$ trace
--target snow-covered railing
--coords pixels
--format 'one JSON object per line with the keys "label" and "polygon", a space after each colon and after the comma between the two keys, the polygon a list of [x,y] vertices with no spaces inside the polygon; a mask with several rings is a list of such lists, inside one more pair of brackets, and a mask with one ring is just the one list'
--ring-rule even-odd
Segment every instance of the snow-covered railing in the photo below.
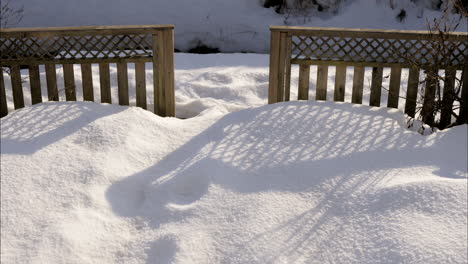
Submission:
{"label": "snow-covered railing", "polygon": [[[291,64],[299,64],[298,100],[307,100],[309,96],[310,69],[311,65],[317,66],[316,88],[316,100],[327,100],[327,90],[328,66],[336,66],[335,83],[333,101],[344,101],[345,95],[346,71],[348,67],[354,67],[351,103],[362,104],[365,67],[372,67],[371,89],[369,102],[371,106],[380,106],[382,86],[383,67],[391,69],[387,107],[398,108],[402,68],[409,68],[408,84],[405,99],[405,113],[414,118],[416,107],[420,72],[431,68],[436,70],[445,70],[445,89],[453,89],[457,71],[462,71],[462,89],[461,93],[462,102],[468,102],[468,33],[454,32],[441,34],[421,31],[374,30],[360,29],[294,27],[272,26],[271,31],[269,94],[268,103],[273,103],[290,100]],[[435,89],[425,89],[423,107],[428,109],[432,107]],[[464,103],[460,108],[459,118],[464,122],[468,122],[468,103]],[[426,87],[431,87],[430,83],[435,80],[426,79]],[[450,114],[442,113],[443,118],[450,118]]]}
{"label": "snow-covered railing", "polygon": [[[10,73],[14,107],[16,109],[24,107],[24,102],[20,69],[28,67],[31,92],[31,104],[42,103],[41,85],[39,69],[39,65],[45,65],[48,101],[59,101],[59,92],[57,87],[56,64],[63,64],[65,97],[66,101],[76,101],[76,89],[73,64],[81,64],[83,95],[84,101],[95,101],[91,64],[99,64],[100,99],[101,103],[112,103],[109,63],[117,63],[118,104],[123,105],[129,105],[128,63],[135,63],[135,69],[136,105],[147,110],[146,78],[145,63],[153,63],[154,113],[163,116],[175,116],[174,77],[174,40],[173,25],[140,25],[133,26],[66,27],[48,28],[22,28],[0,29],[0,66]],[[3,72],[0,76],[0,117],[8,114],[7,104]]]}

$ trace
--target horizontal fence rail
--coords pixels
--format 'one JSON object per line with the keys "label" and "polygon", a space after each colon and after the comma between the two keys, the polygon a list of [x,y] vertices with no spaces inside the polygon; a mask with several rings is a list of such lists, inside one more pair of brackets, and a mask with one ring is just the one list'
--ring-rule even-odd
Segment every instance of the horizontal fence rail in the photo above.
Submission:
{"label": "horizontal fence rail", "polygon": [[[369,104],[373,106],[381,106],[383,68],[390,68],[390,77],[387,107],[398,108],[402,68],[409,69],[407,92],[405,96],[405,113],[412,117],[415,117],[420,72],[427,70],[445,70],[445,87],[451,88],[455,79],[456,71],[462,71],[460,95],[462,99],[458,118],[459,122],[464,123],[468,122],[468,33],[455,32],[440,34],[423,31],[370,30],[364,29],[321,28],[272,26],[271,31],[269,92],[268,103],[290,101],[291,65],[299,64],[298,100],[309,100],[310,66],[317,66],[316,87],[316,100],[327,100],[327,91],[328,69],[330,65],[336,67],[333,101],[344,101],[347,67],[354,67],[351,102],[362,105],[363,95],[364,75],[366,67],[372,67]],[[430,108],[434,101],[435,90],[426,88],[422,110]],[[450,119],[450,115],[443,113],[441,118]],[[428,88],[431,80],[427,79],[425,84]],[[434,69],[435,65],[441,68]]]}
{"label": "horizontal fence rail", "polygon": [[147,110],[146,76],[145,63],[152,63],[153,69],[154,113],[163,116],[175,116],[174,77],[174,25],[146,25],[144,26],[117,26],[83,27],[29,28],[0,29],[0,53],[2,73],[0,79],[0,117],[6,116],[8,112],[3,70],[10,74],[14,108],[18,109],[24,107],[23,89],[20,69],[28,68],[31,93],[31,103],[36,104],[42,102],[41,85],[39,73],[39,65],[44,65],[46,74],[48,101],[59,101],[56,65],[62,65],[63,69],[65,96],[66,101],[76,101],[76,88],[74,74],[74,64],[79,64],[81,68],[83,95],[84,101],[95,101],[91,64],[99,64],[99,84],[102,103],[112,103],[111,92],[111,81],[109,63],[117,63],[118,104],[123,105],[129,105],[128,63],[135,63],[136,95],[136,105]]}

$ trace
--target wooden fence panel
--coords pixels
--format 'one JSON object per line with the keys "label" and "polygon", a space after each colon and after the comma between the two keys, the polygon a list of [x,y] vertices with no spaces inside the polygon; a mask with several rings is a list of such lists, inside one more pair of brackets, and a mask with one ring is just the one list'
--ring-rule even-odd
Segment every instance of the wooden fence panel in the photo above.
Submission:
{"label": "wooden fence panel", "polygon": [[127,63],[118,63],[117,66],[118,87],[118,91],[119,103],[121,105],[129,105],[128,81],[128,74]]}
{"label": "wooden fence panel", "polygon": [[398,108],[399,101],[399,97],[401,78],[401,67],[397,66],[394,66],[391,68],[390,79],[387,107],[392,108]]}
{"label": "wooden fence panel", "polygon": [[364,73],[364,67],[362,66],[355,66],[354,69],[353,82],[352,99],[352,103],[358,104],[362,104],[363,93]]}
{"label": "wooden fence panel", "polygon": [[443,92],[442,105],[440,120],[440,126],[445,127],[451,123],[452,111],[453,103],[455,99],[453,95],[455,91],[455,87],[456,71],[454,70],[446,70],[445,72],[445,76]]}
{"label": "wooden fence panel", "polygon": [[[24,107],[24,101],[19,67],[27,66],[29,73],[32,103],[36,104],[42,101],[39,65],[45,65],[48,97],[49,101],[59,101],[57,77],[55,65],[59,64],[63,65],[63,70],[66,101],[76,101],[76,87],[73,66],[80,63],[83,91],[83,100],[88,101],[94,101],[94,92],[91,63],[99,63],[99,79],[101,94],[101,103],[112,103],[111,88],[111,80],[109,63],[117,63],[118,104],[129,105],[128,82],[128,63],[136,63],[137,105],[147,109],[147,99],[144,63],[152,61],[154,69],[152,73],[154,82],[155,100],[155,113],[165,116],[175,116],[174,71],[174,25],[144,25],[142,26],[114,26],[42,28],[0,29],[0,52],[2,52],[2,65],[12,68],[12,85],[15,108]],[[28,47],[27,51],[17,48],[12,48],[12,43],[17,47]],[[3,115],[9,113],[1,110]]]}
{"label": "wooden fence panel", "polygon": [[144,109],[147,109],[146,92],[146,80],[145,63],[143,62],[137,62],[139,63],[135,63],[135,69],[136,89],[136,105]]}
{"label": "wooden fence panel", "polygon": [[46,64],[45,66],[46,76],[48,99],[50,101],[59,101],[59,96],[57,84],[56,69],[56,65],[54,64]]}
{"label": "wooden fence panel", "polygon": [[382,83],[383,68],[381,67],[373,67],[372,70],[371,93],[370,91],[370,106],[375,106],[379,107],[381,99]]}
{"label": "wooden fence panel", "polygon": [[111,94],[110,77],[109,63],[100,63],[99,66],[100,86],[101,99],[101,103],[107,103],[111,104],[112,102]]}
{"label": "wooden fence panel", "polygon": [[92,65],[89,63],[82,63],[81,66],[82,81],[83,93],[83,97],[84,101],[94,101],[94,91],[93,87],[92,70]]}
{"label": "wooden fence panel", "polygon": [[31,96],[31,100],[33,105],[42,102],[42,98],[41,87],[40,79],[39,66],[37,65],[31,65],[27,68],[29,68],[30,86]]}
{"label": "wooden fence panel", "polygon": [[322,65],[318,65],[317,70],[317,74],[316,93],[316,100],[326,100],[327,94],[328,71],[328,66]]}
{"label": "wooden fence panel", "polygon": [[6,96],[6,92],[3,74],[3,69],[0,68],[0,118],[6,116],[8,113],[7,100]]}
{"label": "wooden fence panel", "polygon": [[310,74],[310,65],[301,64],[299,70],[299,79],[298,96],[298,100],[308,100],[309,96],[309,92]]}
{"label": "wooden fence panel", "polygon": [[344,65],[338,65],[340,66],[336,66],[335,82],[334,97],[334,101],[339,101],[344,102],[345,93],[346,73],[346,66]]}
{"label": "wooden fence panel", "polygon": [[20,69],[19,65],[13,65],[11,68],[11,79],[13,96],[14,108],[16,109],[23,108],[24,106],[24,99],[22,85],[22,81],[21,76]]}
{"label": "wooden fence panel", "polygon": [[65,93],[66,101],[76,101],[76,87],[74,73],[73,64],[63,64],[64,83],[65,87]]}

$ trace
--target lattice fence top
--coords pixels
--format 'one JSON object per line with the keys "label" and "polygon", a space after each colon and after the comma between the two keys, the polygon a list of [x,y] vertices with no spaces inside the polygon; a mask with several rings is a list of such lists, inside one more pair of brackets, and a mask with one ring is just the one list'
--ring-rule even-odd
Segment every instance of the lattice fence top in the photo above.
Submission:
{"label": "lattice fence top", "polygon": [[340,29],[324,30],[320,28],[303,28],[295,30],[287,30],[288,34],[291,38],[291,56],[293,60],[328,61],[338,61],[364,63],[399,64],[416,63],[422,65],[428,65],[436,63],[449,66],[461,67],[468,62],[468,34],[464,33],[452,33],[445,35],[443,40],[438,34],[430,34],[426,32],[410,32],[384,31],[380,32],[376,31],[364,31]]}
{"label": "lattice fence top", "polygon": [[141,28],[118,27],[92,28],[94,27],[72,28],[62,28],[45,31],[28,29],[24,29],[12,31],[8,30],[2,30],[0,36],[0,49],[2,64],[6,65],[18,63],[29,63],[39,62],[43,63],[61,61],[61,62],[81,60],[82,61],[97,59],[150,59],[153,55],[153,36],[160,27],[150,27],[146,26]]}

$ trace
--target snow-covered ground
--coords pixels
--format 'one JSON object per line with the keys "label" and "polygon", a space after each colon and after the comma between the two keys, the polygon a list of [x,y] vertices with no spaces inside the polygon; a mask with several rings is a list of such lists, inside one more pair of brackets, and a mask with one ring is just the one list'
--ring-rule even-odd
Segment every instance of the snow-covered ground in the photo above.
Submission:
{"label": "snow-covered ground", "polygon": [[[162,118],[140,108],[83,102],[49,102],[18,110],[1,119],[1,263],[467,263],[467,143],[468,125],[461,126],[424,136],[406,129],[404,116],[400,111],[345,103],[304,101],[266,105],[268,77],[268,56],[248,54],[200,55],[176,54],[176,83],[177,115],[188,119]],[[293,69],[292,87],[297,87],[297,69]],[[80,71],[76,69],[77,88],[80,92]],[[330,76],[329,89],[331,95],[334,80]],[[29,100],[27,79],[23,89]],[[130,69],[131,88],[135,75]],[[7,97],[11,101],[11,90],[7,86]],[[59,82],[64,82],[59,70]]]}
{"label": "snow-covered ground", "polygon": [[[269,49],[269,25],[293,25],[323,27],[367,28],[382,29],[404,29],[423,30],[427,29],[427,21],[431,21],[435,17],[439,17],[442,13],[427,8],[422,3],[431,1],[387,0],[348,0],[336,9],[325,12],[310,11],[305,13],[301,10],[284,14],[276,14],[273,8],[263,8],[261,0],[199,0],[195,2],[191,0],[79,0],[15,0],[11,2],[14,7],[24,6],[24,19],[14,27],[82,26],[97,25],[127,25],[156,24],[175,24],[175,47],[184,51],[202,44],[219,49],[223,52],[246,52],[266,53]],[[406,13],[406,17],[401,23],[397,17],[403,8]],[[466,31],[468,24],[462,23],[459,31]],[[319,0],[320,3],[333,2],[337,1]]]}

